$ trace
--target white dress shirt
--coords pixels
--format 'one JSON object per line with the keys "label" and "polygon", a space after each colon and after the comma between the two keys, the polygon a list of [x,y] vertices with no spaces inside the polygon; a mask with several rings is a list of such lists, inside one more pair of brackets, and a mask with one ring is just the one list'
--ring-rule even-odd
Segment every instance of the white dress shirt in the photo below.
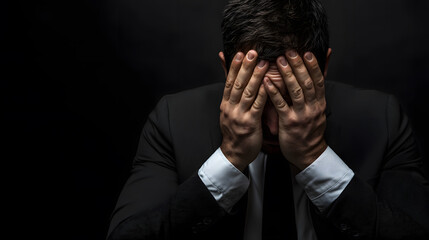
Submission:
{"label": "white dress shirt", "polygon": [[[228,161],[219,147],[207,161],[203,164],[198,173],[200,178],[217,201],[220,206],[229,212],[248,189],[248,199],[245,228],[244,231],[244,240],[261,240],[262,236],[262,223],[265,170],[267,155],[260,152],[257,157],[249,166],[249,179],[239,170]],[[298,240],[317,240],[310,214],[308,202],[309,200],[322,212],[329,207],[330,204],[335,201],[354,176],[353,172],[339,157],[329,146],[312,164],[292,178],[293,192]]]}

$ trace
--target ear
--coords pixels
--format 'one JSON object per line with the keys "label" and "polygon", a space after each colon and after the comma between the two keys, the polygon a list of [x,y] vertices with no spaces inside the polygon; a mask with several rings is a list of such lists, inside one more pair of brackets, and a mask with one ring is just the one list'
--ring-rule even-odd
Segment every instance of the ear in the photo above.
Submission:
{"label": "ear", "polygon": [[328,48],[326,59],[324,71],[324,77],[326,80],[328,69],[329,64],[331,53],[332,53],[332,49],[330,48]]}
{"label": "ear", "polygon": [[228,73],[227,71],[225,57],[223,52],[221,51],[220,50],[219,54],[218,54],[221,61],[221,64],[225,74],[225,78],[227,78],[227,73]]}

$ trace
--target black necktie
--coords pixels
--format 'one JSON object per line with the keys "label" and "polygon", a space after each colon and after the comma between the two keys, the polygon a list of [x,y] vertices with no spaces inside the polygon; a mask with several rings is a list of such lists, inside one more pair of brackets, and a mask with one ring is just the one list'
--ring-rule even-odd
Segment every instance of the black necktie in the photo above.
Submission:
{"label": "black necktie", "polygon": [[275,240],[279,239],[284,240],[297,239],[293,196],[293,192],[289,164],[285,158],[281,155],[268,155],[267,159],[265,176],[264,191],[263,214],[263,223],[262,240]]}

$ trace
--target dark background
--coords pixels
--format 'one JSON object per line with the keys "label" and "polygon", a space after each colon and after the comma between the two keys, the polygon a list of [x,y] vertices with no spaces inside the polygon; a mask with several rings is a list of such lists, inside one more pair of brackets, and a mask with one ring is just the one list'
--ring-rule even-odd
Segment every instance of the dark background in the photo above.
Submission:
{"label": "dark background", "polygon": [[[4,182],[3,207],[4,217],[11,225],[7,228],[16,238],[26,235],[65,239],[105,239],[110,216],[121,188],[127,177],[135,152],[141,129],[148,114],[162,95],[197,86],[223,80],[223,73],[216,54],[221,50],[220,22],[225,1],[174,0],[164,1],[96,0],[36,1],[15,1],[0,2],[1,50],[1,84],[2,132],[2,156]],[[368,0],[339,1],[324,0],[329,19],[333,52],[328,80],[349,83],[360,87],[377,89],[396,95],[411,119],[422,148],[428,148],[429,128],[425,120],[429,95],[429,39],[427,13],[429,9],[429,1],[391,0],[378,1]],[[424,168],[429,169],[427,159]]]}

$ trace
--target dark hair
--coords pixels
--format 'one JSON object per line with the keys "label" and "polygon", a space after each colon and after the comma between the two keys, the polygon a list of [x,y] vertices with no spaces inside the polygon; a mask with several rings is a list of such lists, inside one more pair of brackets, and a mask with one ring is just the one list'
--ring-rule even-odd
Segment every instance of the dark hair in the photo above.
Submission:
{"label": "dark hair", "polygon": [[221,27],[222,28],[224,51],[226,63],[228,68],[231,61],[235,54],[239,51],[246,53],[249,49],[254,49],[258,52],[259,58],[271,61],[275,61],[277,57],[284,54],[287,49],[295,49],[301,55],[310,50],[316,57],[323,72],[326,60],[326,55],[329,45],[329,37],[326,13],[321,3],[317,0],[231,0],[227,5],[224,11],[224,15]]}

